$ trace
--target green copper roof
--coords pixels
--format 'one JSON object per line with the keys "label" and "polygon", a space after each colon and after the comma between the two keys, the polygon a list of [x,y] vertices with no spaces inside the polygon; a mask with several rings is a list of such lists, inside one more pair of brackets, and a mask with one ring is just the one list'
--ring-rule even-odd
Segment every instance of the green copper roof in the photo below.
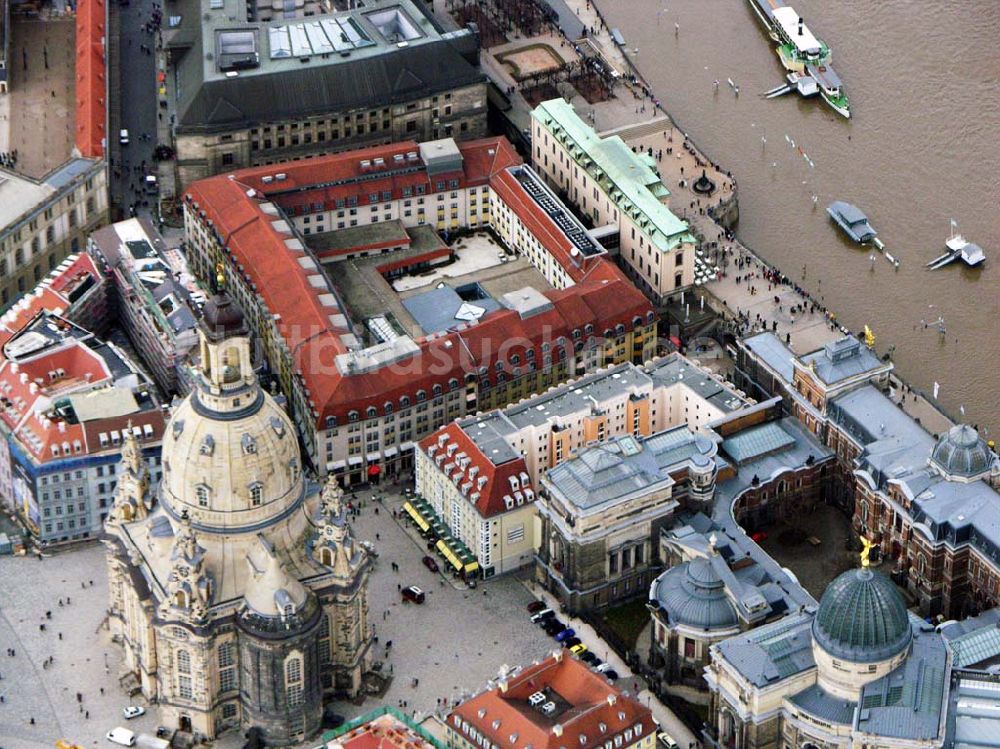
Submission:
{"label": "green copper roof", "polygon": [[874,662],[887,659],[899,653],[909,645],[912,635],[906,606],[898,590],[888,578],[867,568],[845,571],[832,582],[822,596],[819,609],[812,625],[814,639],[821,648],[834,657],[857,662]]}
{"label": "green copper roof", "polygon": [[617,205],[620,212],[628,214],[645,229],[654,246],[664,252],[672,250],[682,243],[695,243],[687,223],[676,216],[660,200],[669,196],[669,192],[652,167],[653,162],[644,154],[635,154],[618,135],[602,139],[578,117],[572,105],[560,98],[541,103],[532,113],[532,117],[540,121],[547,130],[562,143],[576,163],[588,172]]}

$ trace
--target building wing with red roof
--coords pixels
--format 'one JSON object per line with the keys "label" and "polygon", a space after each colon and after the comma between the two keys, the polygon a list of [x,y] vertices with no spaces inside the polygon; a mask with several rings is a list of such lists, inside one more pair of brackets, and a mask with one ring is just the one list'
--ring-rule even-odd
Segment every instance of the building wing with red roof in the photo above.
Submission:
{"label": "building wing with red roof", "polygon": [[[456,416],[506,403],[611,361],[650,359],[656,349],[656,320],[651,306],[547,188],[523,165],[507,139],[497,137],[455,144],[451,139],[418,144],[410,141],[221,175],[191,184],[183,200],[191,267],[203,280],[214,277],[217,262],[226,265],[230,288],[247,313],[264,351],[285,390],[313,464],[321,471],[343,472],[348,480],[367,480],[367,467],[376,462],[390,473],[411,467],[414,442]],[[405,226],[429,225],[441,232],[492,227],[510,250],[529,258],[551,286],[521,300],[513,298],[476,320],[415,337],[405,336],[364,345],[371,337],[362,320],[354,320],[335,279],[350,266],[334,263],[328,273],[308,244],[310,234],[398,219]],[[364,448],[340,427],[362,421]],[[424,398],[429,400],[429,413],[402,427]]]}
{"label": "building wing with red roof", "polygon": [[651,749],[655,741],[656,726],[649,708],[620,692],[600,674],[590,670],[586,664],[561,651],[542,662],[525,668],[517,674],[501,680],[499,686],[462,702],[448,716],[447,725],[455,745],[461,749],[486,746],[501,746],[511,749],[600,749],[611,746],[621,749]]}
{"label": "building wing with red roof", "polygon": [[[123,351],[44,306],[48,302],[58,312],[80,282],[78,276],[65,274],[33,298],[41,307],[27,323],[20,320],[28,308],[6,318],[0,365],[0,432],[2,436],[0,496],[20,512],[30,530],[43,542],[58,542],[90,537],[100,532],[114,489],[114,468],[120,460],[120,449],[126,433],[131,430],[154,465],[166,418],[150,385]],[[16,321],[17,331],[9,332]]]}

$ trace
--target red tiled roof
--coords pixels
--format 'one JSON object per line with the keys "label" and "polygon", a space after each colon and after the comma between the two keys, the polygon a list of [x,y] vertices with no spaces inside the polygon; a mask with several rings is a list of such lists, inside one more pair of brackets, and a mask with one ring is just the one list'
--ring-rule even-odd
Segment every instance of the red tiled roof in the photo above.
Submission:
{"label": "red tiled roof", "polygon": [[[460,704],[448,717],[448,728],[469,738],[468,731],[461,728],[462,721],[476,729],[489,743],[511,749],[559,749],[566,746],[575,749],[598,749],[607,741],[623,735],[622,747],[627,747],[656,732],[650,709],[619,692],[600,675],[590,670],[586,665],[565,653],[561,653],[538,664],[526,668],[499,688],[482,693]],[[548,716],[527,701],[536,692],[542,692],[558,705],[556,714]]]}
{"label": "red tiled roof", "polygon": [[[439,384],[446,389],[452,377],[464,383],[464,376],[486,366],[491,377],[498,353],[520,353],[529,341],[538,347],[545,337],[553,342],[561,335],[569,340],[573,330],[591,324],[596,336],[620,323],[630,328],[634,317],[643,318],[652,308],[646,299],[611,262],[598,257],[573,287],[545,292],[554,308],[523,319],[513,309],[496,310],[463,330],[417,340],[421,352],[408,359],[365,373],[342,375],[336,366],[335,357],[348,351],[341,337],[352,330],[338,326],[330,316],[344,313],[329,296],[326,305],[319,298],[329,291],[325,284],[314,286],[309,279],[323,271],[304,268],[299,261],[308,255],[287,249],[286,242],[295,241],[293,233],[282,231],[278,217],[264,212],[261,197],[280,203],[287,195],[303,196],[313,191],[287,193],[305,186],[358,175],[362,158],[371,160],[381,153],[385,159],[418,148],[413,141],[215,176],[191,184],[186,197],[191,211],[214,230],[255,293],[260,296],[284,339],[311,402],[317,425],[322,429],[328,416],[343,423],[352,409],[361,413],[371,405],[380,411],[387,400],[397,403],[400,397]],[[505,169],[521,162],[510,143],[501,137],[461,143],[465,185],[478,182],[514,192]],[[536,210],[535,226],[544,242],[562,242],[551,230],[549,218]],[[262,177],[281,173],[286,178],[264,182]],[[367,192],[377,189],[366,180],[359,189]],[[554,253],[568,258],[567,247]],[[543,360],[538,348],[535,361]]]}
{"label": "red tiled roof", "polygon": [[65,317],[73,303],[68,295],[89,276],[100,282],[103,278],[92,257],[87,253],[81,253],[75,256],[71,256],[30,292],[17,301],[9,310],[0,317],[0,347],[5,343],[44,310]]}
{"label": "red tiled roof", "polygon": [[105,0],[80,0],[77,6],[76,27],[76,82],[75,143],[82,156],[90,158],[103,158],[107,136],[106,127],[106,67],[104,40],[106,36],[105,21],[106,8]]}
{"label": "red tiled roof", "polygon": [[379,716],[337,737],[336,742],[345,749],[434,749],[431,744],[404,722],[388,713]]}
{"label": "red tiled roof", "polygon": [[[524,460],[520,456],[513,460],[497,464],[482,452],[476,444],[457,423],[451,422],[419,442],[419,448],[443,469],[449,464],[453,464],[448,473],[449,479],[458,479],[457,485],[476,507],[481,517],[489,518],[534,500],[534,493]],[[457,463],[457,457],[463,454],[470,461],[464,468]],[[449,444],[457,445],[449,452]],[[512,506],[508,508],[508,500]]]}

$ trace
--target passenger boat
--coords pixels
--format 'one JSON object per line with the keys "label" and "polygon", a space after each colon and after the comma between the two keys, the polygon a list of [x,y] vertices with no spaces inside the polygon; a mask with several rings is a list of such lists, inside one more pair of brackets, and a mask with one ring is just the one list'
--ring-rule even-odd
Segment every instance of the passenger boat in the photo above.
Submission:
{"label": "passenger boat", "polygon": [[867,216],[858,208],[852,204],[841,201],[836,201],[827,206],[827,213],[854,242],[862,244],[872,241],[876,237],[877,233],[869,223]]}
{"label": "passenger boat", "polygon": [[[752,8],[767,29],[769,36],[777,43],[776,52],[785,69],[801,78],[808,77],[814,79],[825,102],[837,112],[848,119],[851,115],[849,100],[843,90],[842,82],[831,66],[832,52],[827,44],[815,36],[804,23],[804,19],[790,6],[784,5],[781,0],[749,0]],[[795,89],[805,97],[810,88],[794,84],[787,87],[779,87],[766,93],[769,99]]]}

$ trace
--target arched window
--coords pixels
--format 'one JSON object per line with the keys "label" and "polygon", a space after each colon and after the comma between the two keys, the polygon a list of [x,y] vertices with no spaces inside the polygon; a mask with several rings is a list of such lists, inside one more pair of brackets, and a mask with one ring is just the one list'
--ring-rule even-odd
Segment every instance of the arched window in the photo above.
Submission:
{"label": "arched window", "polygon": [[239,350],[235,347],[229,347],[222,353],[222,366],[223,382],[230,383],[238,381],[240,378]]}
{"label": "arched window", "polygon": [[455,378],[450,378],[448,384],[450,390],[456,390],[459,386],[459,381]]}
{"label": "arched window", "polygon": [[355,410],[351,410],[348,415],[349,422],[356,422],[359,418],[359,413]]}
{"label": "arched window", "polygon": [[298,463],[296,459],[292,459],[289,463],[289,473],[291,482],[295,482],[299,475],[299,468]]}
{"label": "arched window", "polygon": [[417,402],[424,402],[426,399],[426,390],[421,389],[416,392],[416,398]]}
{"label": "arched window", "polygon": [[301,656],[294,654],[288,657],[285,662],[285,685],[287,704],[290,707],[301,705],[303,701],[304,692],[303,663]]}
{"label": "arched window", "polygon": [[190,653],[185,650],[179,650],[176,656],[178,679],[178,693],[181,698],[188,699],[193,699],[193,690],[191,672],[191,662]]}
{"label": "arched window", "polygon": [[255,483],[249,486],[250,492],[250,501],[252,506],[256,507],[262,505],[263,491],[262,483]]}
{"label": "arched window", "polygon": [[203,484],[196,485],[196,498],[200,507],[209,507],[210,491],[208,487]]}
{"label": "arched window", "polygon": [[400,399],[400,408],[403,409],[409,408],[411,402],[409,397],[404,395]]}
{"label": "arched window", "polygon": [[188,602],[187,594],[183,591],[178,590],[175,594],[174,601],[176,606],[182,609],[187,608],[187,600]]}
{"label": "arched window", "polygon": [[434,397],[440,396],[443,392],[443,387],[439,384],[434,384],[432,388],[432,393]]}
{"label": "arched window", "polygon": [[375,418],[377,415],[377,409],[373,406],[369,406],[366,410],[366,418]]}
{"label": "arched window", "polygon": [[388,401],[384,403],[384,414],[390,414],[394,411],[394,406],[392,402]]}
{"label": "arched window", "polygon": [[333,555],[332,550],[328,547],[324,546],[319,549],[319,560],[322,565],[327,566],[333,566]]}

